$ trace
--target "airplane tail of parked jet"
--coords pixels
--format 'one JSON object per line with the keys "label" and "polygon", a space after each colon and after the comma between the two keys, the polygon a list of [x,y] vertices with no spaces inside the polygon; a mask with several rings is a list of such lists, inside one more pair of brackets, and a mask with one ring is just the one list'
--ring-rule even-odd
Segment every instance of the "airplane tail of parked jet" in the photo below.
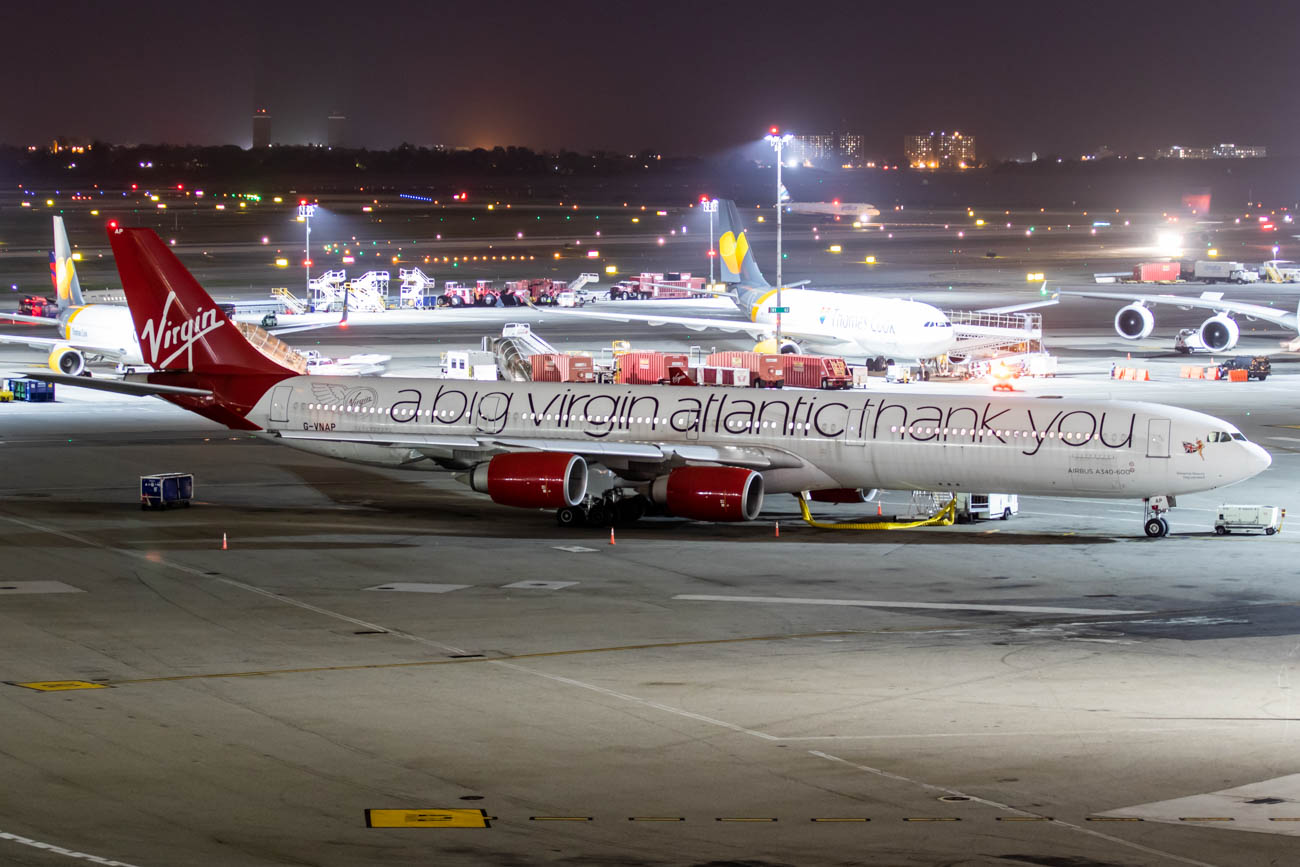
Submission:
{"label": "airplane tail of parked jet", "polygon": [[53,216],[54,249],[51,254],[51,275],[56,294],[59,312],[63,313],[74,307],[84,306],[85,302],[81,290],[64,222],[62,216]]}
{"label": "airplane tail of parked jet", "polygon": [[253,346],[170,250],[152,230],[122,228],[110,222],[108,235],[145,361],[156,370],[211,375],[247,374],[294,375],[295,371],[286,368]]}
{"label": "airplane tail of parked jet", "polygon": [[733,200],[719,200],[718,227],[719,235],[717,245],[722,281],[732,285],[736,292],[738,302],[745,311],[751,311],[762,296],[773,289],[759,269],[736,206]]}

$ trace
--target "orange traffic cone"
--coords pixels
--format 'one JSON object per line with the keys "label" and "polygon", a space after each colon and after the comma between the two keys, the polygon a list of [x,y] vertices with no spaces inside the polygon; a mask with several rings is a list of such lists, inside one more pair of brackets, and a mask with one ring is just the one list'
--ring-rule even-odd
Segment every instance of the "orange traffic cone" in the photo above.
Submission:
{"label": "orange traffic cone", "polygon": [[227,536],[225,532],[223,532],[223,535],[221,547],[222,550],[227,550],[228,548],[227,540]]}
{"label": "orange traffic cone", "polygon": [[780,534],[779,525],[779,521],[774,522],[774,536],[779,538]]}
{"label": "orange traffic cone", "polygon": [[882,516],[883,514],[882,508],[882,504],[879,500],[877,503],[877,516]]}
{"label": "orange traffic cone", "polygon": [[609,544],[612,546],[616,545],[615,535],[615,531],[613,527],[611,527],[610,530]]}
{"label": "orange traffic cone", "polygon": [[1126,360],[1131,360],[1131,352],[1127,352],[1129,353],[1126,353]]}

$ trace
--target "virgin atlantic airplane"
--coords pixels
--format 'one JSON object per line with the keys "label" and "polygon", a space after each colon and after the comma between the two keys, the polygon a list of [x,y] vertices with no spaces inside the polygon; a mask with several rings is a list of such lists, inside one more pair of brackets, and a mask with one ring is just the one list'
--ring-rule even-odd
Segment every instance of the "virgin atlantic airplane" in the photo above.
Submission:
{"label": "virgin atlantic airplane", "polygon": [[[1178,495],[1209,490],[1249,479],[1271,465],[1270,455],[1229,423],[1206,414],[1154,403],[963,395],[847,393],[808,390],[758,391],[745,388],[459,381],[419,378],[300,375],[275,361],[279,341],[261,332],[251,341],[228,319],[155,232],[109,225],[110,241],[145,360],[156,370],[115,381],[37,372],[31,376],[49,381],[160,398],[225,425],[312,453],[364,464],[458,473],[457,478],[503,506],[555,509],[561,524],[580,523],[590,510],[636,518],[649,506],[683,518],[711,521],[753,521],[766,494],[810,492],[816,500],[859,501],[867,489],[978,491],[1144,501],[1144,532],[1153,537],[1169,533],[1165,513]],[[613,496],[588,497],[588,466],[599,464],[620,479]]]}

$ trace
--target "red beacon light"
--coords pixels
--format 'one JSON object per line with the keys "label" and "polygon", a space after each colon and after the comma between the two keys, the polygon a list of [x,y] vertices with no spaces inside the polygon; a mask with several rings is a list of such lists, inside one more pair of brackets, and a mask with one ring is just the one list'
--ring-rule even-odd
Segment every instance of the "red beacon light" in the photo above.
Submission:
{"label": "red beacon light", "polygon": [[775,135],[779,134],[779,128],[776,126],[771,126],[769,131],[771,135]]}
{"label": "red beacon light", "polygon": [[108,229],[117,229],[119,225],[118,221],[114,220],[110,220],[108,223]]}

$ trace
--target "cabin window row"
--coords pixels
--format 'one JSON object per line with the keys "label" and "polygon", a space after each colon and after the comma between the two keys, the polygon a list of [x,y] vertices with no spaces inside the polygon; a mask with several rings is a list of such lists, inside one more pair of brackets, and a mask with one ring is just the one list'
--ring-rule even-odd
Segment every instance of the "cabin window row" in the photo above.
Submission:
{"label": "cabin window row", "polygon": [[890,432],[900,434],[959,436],[995,436],[1001,438],[1022,438],[1059,439],[1076,442],[1080,442],[1092,439],[1100,439],[1100,433],[1042,431],[1030,431],[999,429],[988,429],[946,428],[915,426],[891,426]]}

